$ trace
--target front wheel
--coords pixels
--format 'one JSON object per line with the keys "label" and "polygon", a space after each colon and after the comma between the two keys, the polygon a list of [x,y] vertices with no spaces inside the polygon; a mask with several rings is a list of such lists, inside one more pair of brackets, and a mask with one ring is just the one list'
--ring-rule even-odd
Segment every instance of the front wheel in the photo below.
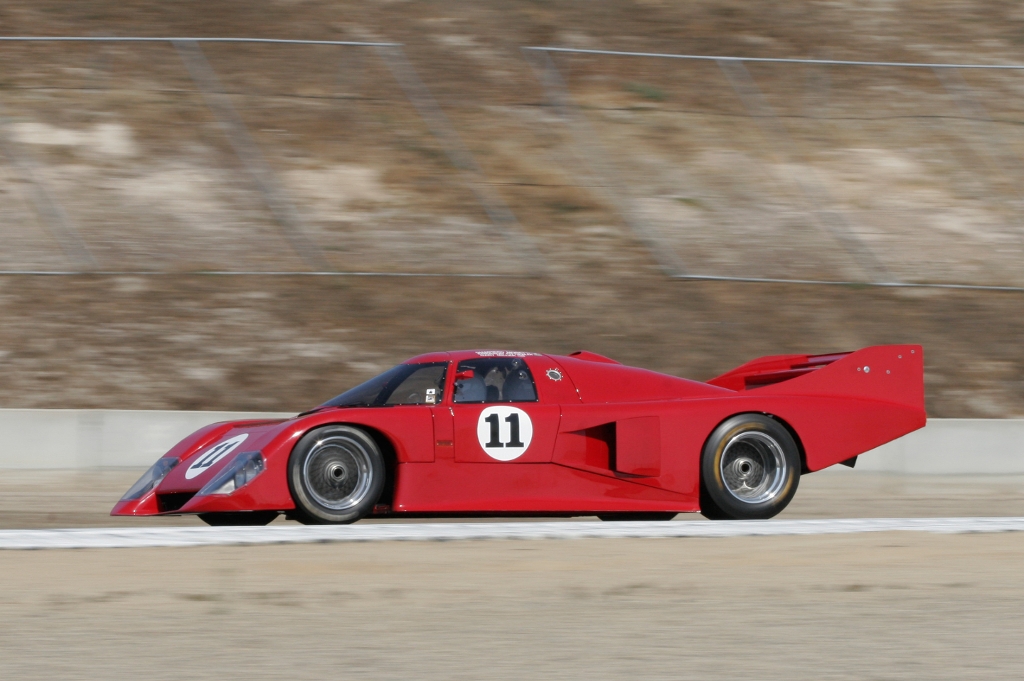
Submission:
{"label": "front wheel", "polygon": [[800,455],[796,443],[787,429],[774,419],[762,414],[741,414],[726,420],[712,434],[703,450],[701,465],[701,513],[710,519],[766,519],[777,515],[788,505],[797,490],[801,467]]}
{"label": "front wheel", "polygon": [[376,442],[364,431],[355,427],[337,425],[320,428],[307,433],[294,448],[289,461],[288,476],[289,485],[296,508],[293,517],[305,524],[339,524],[355,522],[371,512],[383,490],[386,474],[384,459]]}

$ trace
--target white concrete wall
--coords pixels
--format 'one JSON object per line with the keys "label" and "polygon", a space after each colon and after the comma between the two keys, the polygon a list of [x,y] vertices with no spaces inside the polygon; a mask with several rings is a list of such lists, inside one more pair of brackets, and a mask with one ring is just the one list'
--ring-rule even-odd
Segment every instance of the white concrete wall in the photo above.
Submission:
{"label": "white concrete wall", "polygon": [[908,474],[1024,474],[1024,419],[930,419],[925,428],[862,455],[858,459],[856,470]]}
{"label": "white concrete wall", "polygon": [[148,467],[181,439],[202,427],[214,422],[250,418],[268,418],[289,417],[295,414],[264,413],[102,410],[64,410],[0,409],[0,469],[71,469],[129,467]]}
{"label": "white concrete wall", "polygon": [[[34,410],[0,409],[0,469],[81,469],[149,466],[179,440],[203,426],[218,421],[252,418],[276,418],[294,416],[290,413],[263,413],[87,410]],[[930,419],[926,428],[863,455],[858,459],[857,470],[901,474],[1024,474],[1024,420]]]}

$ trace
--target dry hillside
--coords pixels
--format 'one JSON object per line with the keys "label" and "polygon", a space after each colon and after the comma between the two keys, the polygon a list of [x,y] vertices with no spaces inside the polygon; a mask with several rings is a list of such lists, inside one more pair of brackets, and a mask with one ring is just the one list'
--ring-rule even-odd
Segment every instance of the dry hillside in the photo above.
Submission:
{"label": "dry hillside", "polygon": [[[411,70],[374,47],[202,45],[204,59],[166,44],[0,44],[0,334],[0,406],[299,410],[413,354],[436,348],[482,346],[565,352],[583,347],[650,368],[704,380],[758,354],[840,351],[874,343],[919,342],[926,347],[928,407],[932,416],[1024,416],[1023,292],[688,281],[666,274],[1023,286],[1024,81],[1018,73],[752,64],[747,71],[704,62],[558,54],[553,60],[572,107],[556,108],[538,76],[553,73],[519,49],[531,45],[697,54],[990,64],[1024,62],[1024,9],[1012,2],[340,2],[11,1],[0,4],[0,35],[219,36],[401,42]],[[312,270],[333,272],[502,275],[491,278],[265,275]],[[224,95],[201,94],[193,77],[208,62]],[[69,276],[16,274],[27,270],[80,272]],[[241,123],[225,129],[225,106]],[[202,274],[210,270],[258,273],[233,276]]]}

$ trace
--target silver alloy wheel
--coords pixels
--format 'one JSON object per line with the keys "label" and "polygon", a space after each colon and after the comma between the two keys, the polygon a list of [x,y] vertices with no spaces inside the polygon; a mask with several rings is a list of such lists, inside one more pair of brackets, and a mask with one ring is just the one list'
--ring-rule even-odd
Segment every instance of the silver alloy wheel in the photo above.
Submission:
{"label": "silver alloy wheel", "polygon": [[749,431],[740,434],[730,440],[721,456],[720,470],[726,488],[731,495],[742,502],[752,504],[760,504],[774,499],[784,487],[788,474],[786,457],[780,444],[771,436],[763,432]]}
{"label": "silver alloy wheel", "polygon": [[344,511],[357,506],[366,496],[371,486],[372,465],[369,454],[359,442],[344,435],[331,435],[316,442],[304,463],[302,472],[310,496],[319,504],[334,511]]}

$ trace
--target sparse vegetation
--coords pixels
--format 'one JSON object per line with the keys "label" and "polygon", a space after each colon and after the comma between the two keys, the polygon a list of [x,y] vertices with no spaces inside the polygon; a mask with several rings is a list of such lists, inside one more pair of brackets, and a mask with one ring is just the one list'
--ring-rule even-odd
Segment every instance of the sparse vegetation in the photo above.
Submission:
{"label": "sparse vegetation", "polygon": [[[583,346],[631,363],[694,378],[708,378],[758,354],[844,350],[871,342],[916,341],[926,345],[929,409],[933,416],[1024,416],[1023,320],[1018,312],[1024,296],[971,292],[689,282],[668,279],[655,256],[674,253],[692,273],[861,281],[870,276],[836,235],[844,228],[903,279],[1022,284],[1020,245],[1009,237],[1011,194],[1024,178],[987,178],[971,148],[980,138],[928,71],[830,70],[827,92],[813,91],[812,100],[829,102],[805,117],[808,87],[825,88],[804,70],[752,64],[748,70],[782,124],[750,120],[749,111],[713,62],[566,56],[554,59],[586,124],[571,131],[551,107],[536,76],[516,48],[540,43],[648,51],[793,57],[815,55],[827,34],[835,56],[906,61],[1014,62],[1018,23],[1010,6],[992,4],[969,23],[959,20],[979,4],[939,12],[916,0],[882,14],[857,5],[803,4],[794,23],[786,4],[461,2],[392,4],[270,2],[218,12],[215,3],[132,0],[116,12],[118,34],[378,38],[403,42],[412,65],[482,169],[482,176],[456,168],[372,49],[344,62],[359,96],[336,100],[340,51],[242,46],[203,47],[302,222],[298,231],[316,244],[334,269],[353,272],[498,273],[513,279],[229,277],[189,274],[188,269],[302,271],[307,269],[172,49],[105,49],[109,77],[98,79],[66,66],[91,62],[96,46],[0,46],[0,73],[6,86],[3,133],[31,155],[46,189],[57,198],[103,270],[165,270],[158,276],[0,277],[0,404],[7,406],[256,409],[303,409],[414,353],[471,345],[565,352]],[[18,165],[0,163],[2,269],[63,270],[73,266],[40,214]],[[13,0],[0,7],[0,24],[9,36],[111,33],[107,1]],[[1002,76],[970,82],[983,93],[996,126],[982,131],[1011,151],[1020,145],[1021,101]],[[490,191],[511,208],[518,223],[495,228],[477,196]],[[518,278],[527,270],[519,229],[530,238],[546,275],[537,279]],[[99,125],[119,125],[130,144],[116,145]],[[47,124],[51,140],[33,139],[25,124]]]}
{"label": "sparse vegetation", "polygon": [[666,100],[666,93],[662,90],[654,86],[638,82],[628,82],[625,87],[628,91],[638,95],[648,100],[659,102]]}

